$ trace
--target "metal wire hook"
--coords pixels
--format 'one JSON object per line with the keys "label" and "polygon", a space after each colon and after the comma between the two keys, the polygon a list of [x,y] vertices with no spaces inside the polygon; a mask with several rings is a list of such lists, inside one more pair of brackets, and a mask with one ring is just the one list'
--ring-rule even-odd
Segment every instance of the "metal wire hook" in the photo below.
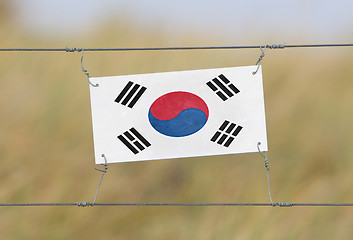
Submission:
{"label": "metal wire hook", "polygon": [[90,76],[87,70],[84,68],[83,63],[84,54],[84,50],[82,47],[81,52],[82,50],[81,63],[81,67],[83,72],[87,77],[87,79],[90,85],[94,87],[98,87],[100,85],[98,84],[93,84],[90,80]]}
{"label": "metal wire hook", "polygon": [[261,144],[261,142],[258,142],[257,145],[258,150],[262,157],[265,158],[265,165],[267,176],[268,192],[269,198],[272,205],[272,206],[276,206],[276,204],[274,204],[272,200],[270,186],[269,172],[270,168],[269,170],[269,164],[268,159],[265,152],[261,152],[260,148],[259,147]]}
{"label": "metal wire hook", "polygon": [[107,159],[106,158],[104,154],[100,155],[104,158],[105,163],[101,165],[104,165],[104,169],[103,170],[96,168],[94,168],[98,171],[102,172],[102,175],[95,194],[94,200],[91,206],[94,206],[95,204],[99,189],[102,182],[104,176],[107,171],[108,167]]}
{"label": "metal wire hook", "polygon": [[264,159],[265,157],[265,166],[267,169],[269,164],[268,163],[268,159],[265,152],[262,153],[259,147],[261,144],[261,142],[258,142],[257,145],[258,150],[260,154]]}
{"label": "metal wire hook", "polygon": [[260,63],[265,55],[265,51],[268,46],[269,45],[265,45],[264,49],[263,50],[261,46],[260,45],[260,49],[262,53],[261,54],[258,60],[255,65],[257,65],[257,69],[251,74],[255,75],[258,71],[260,66]]}
{"label": "metal wire hook", "polygon": [[96,168],[94,168],[98,171],[103,172],[105,173],[107,170],[107,168],[108,164],[106,159],[105,154],[100,155],[104,158],[105,163],[104,164],[100,164],[104,166],[104,170],[103,170]]}

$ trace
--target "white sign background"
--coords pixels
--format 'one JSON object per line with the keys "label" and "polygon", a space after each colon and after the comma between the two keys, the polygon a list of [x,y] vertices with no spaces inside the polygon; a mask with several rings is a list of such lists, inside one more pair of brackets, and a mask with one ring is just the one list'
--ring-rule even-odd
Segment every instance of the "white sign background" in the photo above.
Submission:
{"label": "white sign background", "polygon": [[[262,75],[261,67],[255,75],[251,74],[257,66],[248,66],[246,67],[239,67],[186,71],[159,73],[94,78],[90,79],[93,84],[99,83],[99,87],[90,86],[92,118],[94,140],[95,158],[96,165],[104,163],[103,153],[109,163],[177,158],[252,152],[257,152],[257,143],[261,141],[261,150],[267,151],[267,143]],[[150,124],[148,117],[149,108],[157,98],[167,93],[176,91],[190,92],[197,95],[205,101],[209,110],[209,119],[203,128],[194,134],[183,137],[171,137],[163,135],[155,130]],[[207,82],[220,75],[224,75],[241,91],[226,101],[221,100],[206,84]],[[151,143],[151,146],[135,155],[116,137],[133,127]],[[243,128],[230,146],[226,147],[210,141],[212,137],[224,121],[227,120],[243,127]],[[147,89],[132,109],[114,101],[129,81],[145,86]]]}

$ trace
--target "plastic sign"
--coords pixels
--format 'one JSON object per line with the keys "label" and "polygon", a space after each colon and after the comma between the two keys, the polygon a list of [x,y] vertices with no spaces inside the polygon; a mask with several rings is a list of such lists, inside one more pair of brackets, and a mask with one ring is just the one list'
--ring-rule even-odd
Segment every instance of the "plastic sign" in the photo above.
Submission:
{"label": "plastic sign", "polygon": [[253,152],[257,152],[257,143],[261,141],[261,149],[267,152],[267,144],[263,88],[261,68],[257,74],[253,76],[254,66],[240,67],[173,72],[107,77],[91,78],[91,83],[98,83],[99,87],[90,86],[93,130],[96,164],[104,163],[103,154],[107,157],[107,163],[192,157]]}

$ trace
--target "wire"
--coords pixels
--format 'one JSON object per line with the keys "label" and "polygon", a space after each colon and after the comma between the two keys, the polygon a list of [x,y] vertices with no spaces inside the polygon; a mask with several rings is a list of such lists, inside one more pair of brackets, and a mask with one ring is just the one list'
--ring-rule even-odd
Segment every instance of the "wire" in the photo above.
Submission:
{"label": "wire", "polygon": [[263,45],[236,46],[210,46],[188,47],[148,47],[144,48],[140,47],[134,48],[1,48],[0,51],[13,52],[11,51],[26,52],[58,52],[62,51],[67,52],[81,52],[82,50],[87,51],[147,51],[180,50],[210,50],[233,49],[251,49],[266,48],[273,49],[296,48],[305,48],[328,47],[352,47],[353,43],[349,43],[347,44],[310,44],[298,45],[300,44],[292,45],[281,44]]}
{"label": "wire", "polygon": [[4,204],[0,204],[0,206],[77,206],[77,203],[2,203]]}
{"label": "wire", "polygon": [[27,207],[32,206],[30,207],[43,206],[80,206],[78,207],[95,206],[190,206],[188,207],[197,206],[202,206],[206,207],[207,206],[244,206],[242,207],[249,206],[277,207],[275,206],[282,207],[342,207],[353,206],[353,203],[294,203],[290,202],[276,203],[273,204],[269,203],[100,203],[80,202],[75,203],[6,203],[0,204],[0,207]]}
{"label": "wire", "polygon": [[96,168],[94,168],[98,171],[102,172],[102,174],[97,188],[96,191],[93,203],[92,204],[92,205],[96,205],[95,204],[97,198],[98,192],[102,182],[104,176],[107,171],[108,167],[107,158],[106,160],[105,154],[100,155],[104,158],[105,163],[103,164],[104,168],[103,170]]}

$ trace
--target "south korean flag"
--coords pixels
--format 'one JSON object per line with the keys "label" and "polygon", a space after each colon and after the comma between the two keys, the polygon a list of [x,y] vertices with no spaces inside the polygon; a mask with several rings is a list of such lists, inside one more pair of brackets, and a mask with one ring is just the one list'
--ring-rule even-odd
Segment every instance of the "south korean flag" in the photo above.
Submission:
{"label": "south korean flag", "polygon": [[93,132],[96,164],[104,163],[103,153],[108,163],[163,159],[184,158],[188,157],[257,152],[257,143],[261,141],[261,149],[267,152],[267,144],[263,88],[261,69],[253,76],[254,66],[240,67],[187,71],[133,75],[91,78],[91,82],[99,85],[98,87],[90,86]]}

